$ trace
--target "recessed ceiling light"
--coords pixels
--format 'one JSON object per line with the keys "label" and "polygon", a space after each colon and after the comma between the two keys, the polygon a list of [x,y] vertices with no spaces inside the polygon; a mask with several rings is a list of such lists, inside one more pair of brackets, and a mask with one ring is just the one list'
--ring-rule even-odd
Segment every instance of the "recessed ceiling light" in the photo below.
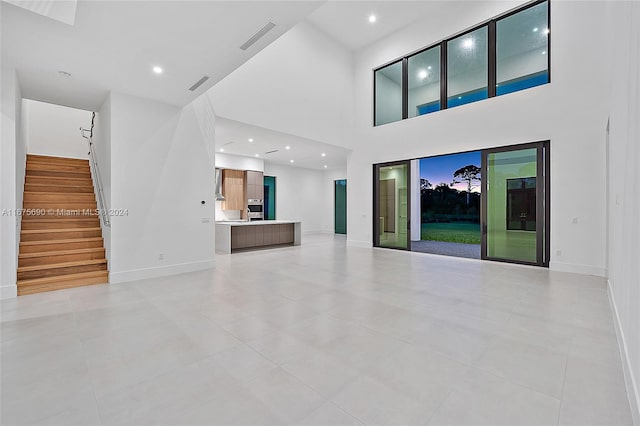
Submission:
{"label": "recessed ceiling light", "polygon": [[322,166],[325,168],[328,168],[328,166],[326,165]]}
{"label": "recessed ceiling light", "polygon": [[71,74],[68,72],[60,70],[60,71],[57,72],[62,76],[66,78],[71,77]]}
{"label": "recessed ceiling light", "polygon": [[153,72],[157,74],[161,74],[163,73],[163,69],[159,66],[154,66],[153,68]]}
{"label": "recessed ceiling light", "polygon": [[249,138],[248,140],[250,143],[254,142],[254,139],[253,138]]}
{"label": "recessed ceiling light", "polygon": [[326,156],[326,153],[322,153],[321,156],[324,157]]}
{"label": "recessed ceiling light", "polygon": [[538,30],[538,27],[534,27],[533,30],[533,32],[538,32],[539,28]]}
{"label": "recessed ceiling light", "polygon": [[371,14],[370,16],[369,14],[368,21],[371,23],[375,23],[377,20],[377,18],[375,14]]}
{"label": "recessed ceiling light", "polygon": [[428,66],[427,69],[430,70],[432,69],[432,66]]}
{"label": "recessed ceiling light", "polygon": [[473,38],[469,37],[463,41],[463,46],[468,49],[472,48],[474,44],[474,42]]}
{"label": "recessed ceiling light", "polygon": [[294,163],[294,160],[292,159],[291,158],[290,163]]}
{"label": "recessed ceiling light", "polygon": [[426,70],[422,70],[418,73],[418,77],[421,79],[425,79],[428,75],[428,72]]}
{"label": "recessed ceiling light", "polygon": [[287,150],[290,150],[290,146],[285,146],[286,151]]}
{"label": "recessed ceiling light", "polygon": [[220,152],[224,152],[224,148],[220,148],[219,152],[220,150]]}
{"label": "recessed ceiling light", "polygon": [[259,157],[259,154],[255,154],[255,157]]}

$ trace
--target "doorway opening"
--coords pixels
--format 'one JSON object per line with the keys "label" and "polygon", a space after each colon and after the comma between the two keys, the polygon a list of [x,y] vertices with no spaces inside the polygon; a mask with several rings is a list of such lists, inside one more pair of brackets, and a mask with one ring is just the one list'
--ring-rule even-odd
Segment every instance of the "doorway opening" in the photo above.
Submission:
{"label": "doorway opening", "polygon": [[481,150],[463,153],[423,158],[419,160],[420,174],[420,227],[419,240],[412,242],[412,251],[481,259],[481,227],[480,223],[481,201]]}
{"label": "doorway opening", "polygon": [[334,232],[337,234],[347,234],[347,179],[334,180]]}
{"label": "doorway opening", "polygon": [[272,176],[264,176],[263,179],[264,192],[263,205],[263,215],[264,220],[276,220],[276,177]]}

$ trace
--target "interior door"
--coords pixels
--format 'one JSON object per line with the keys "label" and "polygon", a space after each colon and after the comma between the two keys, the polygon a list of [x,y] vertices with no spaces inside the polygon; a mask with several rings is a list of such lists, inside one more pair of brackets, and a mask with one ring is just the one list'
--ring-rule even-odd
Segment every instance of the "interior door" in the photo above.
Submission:
{"label": "interior door", "polygon": [[374,231],[373,240],[374,246],[410,250],[410,240],[408,231],[410,227],[410,193],[410,160],[397,162],[378,164],[374,165],[374,208],[373,225]]}
{"label": "interior door", "polygon": [[487,259],[544,266],[548,266],[549,246],[549,178],[548,141],[530,144],[484,150],[482,157],[482,258]]}

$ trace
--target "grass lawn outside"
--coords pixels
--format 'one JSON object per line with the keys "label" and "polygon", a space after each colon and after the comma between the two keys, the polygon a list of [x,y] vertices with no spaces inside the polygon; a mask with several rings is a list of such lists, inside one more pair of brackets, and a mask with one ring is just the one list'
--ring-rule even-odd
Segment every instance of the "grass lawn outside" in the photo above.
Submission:
{"label": "grass lawn outside", "polygon": [[461,243],[472,244],[481,244],[481,239],[480,224],[476,223],[456,222],[454,223],[427,223],[421,225],[421,239],[426,240]]}

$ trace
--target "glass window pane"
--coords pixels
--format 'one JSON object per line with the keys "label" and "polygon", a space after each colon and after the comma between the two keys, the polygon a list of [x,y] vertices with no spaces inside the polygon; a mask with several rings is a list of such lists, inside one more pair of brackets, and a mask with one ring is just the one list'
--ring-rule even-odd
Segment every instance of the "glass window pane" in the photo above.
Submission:
{"label": "glass window pane", "polygon": [[497,81],[496,94],[501,95],[548,83],[549,81],[547,52],[548,48],[548,3],[544,2],[498,21],[496,25],[497,60]]}
{"label": "glass window pane", "polygon": [[397,121],[402,119],[402,62],[398,61],[375,72],[375,125],[379,125]]}
{"label": "glass window pane", "polygon": [[537,155],[536,148],[492,153],[487,154],[487,219],[487,257],[528,262],[536,262],[537,257],[536,222],[537,199],[536,193]]}
{"label": "glass window pane", "polygon": [[408,58],[408,100],[409,104],[408,113],[408,117],[413,117],[440,110],[440,46],[435,47],[415,55]]}
{"label": "glass window pane", "polygon": [[488,30],[485,26],[447,42],[447,107],[452,107],[488,98]]}
{"label": "glass window pane", "polygon": [[379,217],[375,219],[379,220],[379,247],[409,248],[408,231],[407,227],[409,211],[408,206],[408,198],[409,168],[407,164],[399,164],[397,165],[380,167],[378,176],[379,184],[378,204],[379,208]]}

